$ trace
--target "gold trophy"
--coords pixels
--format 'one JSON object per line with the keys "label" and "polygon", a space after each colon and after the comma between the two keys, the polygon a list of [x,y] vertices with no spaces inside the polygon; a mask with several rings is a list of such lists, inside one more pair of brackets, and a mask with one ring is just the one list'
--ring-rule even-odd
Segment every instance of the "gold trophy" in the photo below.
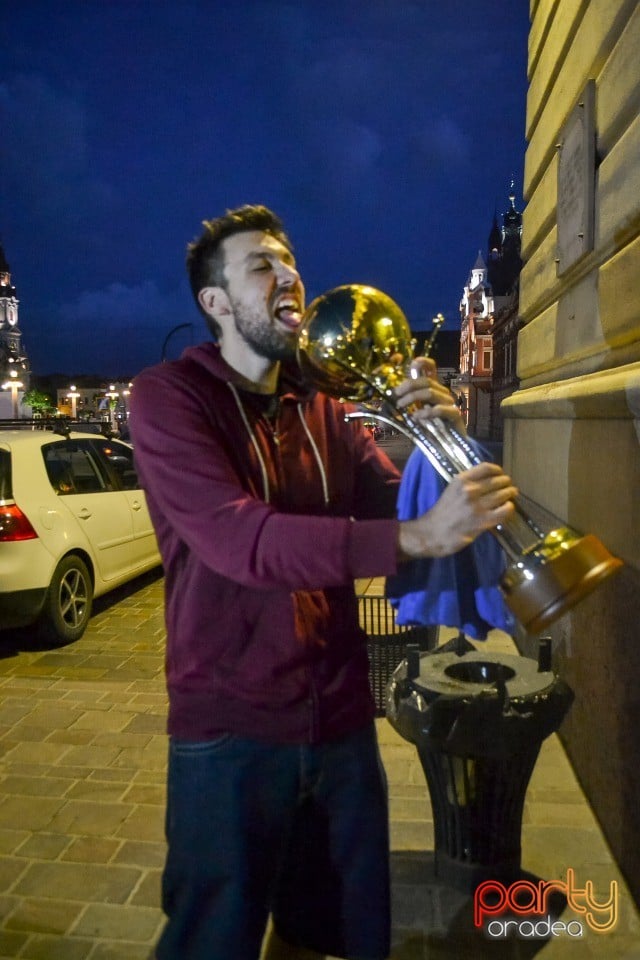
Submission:
{"label": "gold trophy", "polygon": [[[446,482],[483,460],[463,435],[439,418],[419,424],[407,410],[396,407],[392,389],[409,376],[415,345],[407,319],[397,304],[385,294],[369,286],[353,284],[340,286],[313,300],[305,312],[298,343],[298,360],[304,375],[320,390],[340,400],[357,403],[359,408],[345,415],[347,419],[362,418],[379,420],[409,438]],[[582,536],[566,525],[544,532],[527,514],[517,499],[515,512],[509,520],[491,531],[508,557],[508,566],[499,583],[506,603],[527,631],[536,635],[568,611],[600,583],[621,568],[623,562],[611,555],[595,535]],[[427,348],[428,352],[444,319],[438,314]]]}

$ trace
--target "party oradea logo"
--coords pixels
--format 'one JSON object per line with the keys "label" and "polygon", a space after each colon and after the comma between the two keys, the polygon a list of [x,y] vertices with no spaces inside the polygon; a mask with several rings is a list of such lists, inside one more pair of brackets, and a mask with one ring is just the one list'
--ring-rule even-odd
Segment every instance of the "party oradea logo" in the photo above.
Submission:
{"label": "party oradea logo", "polygon": [[[522,939],[544,939],[566,937],[577,939],[584,937],[589,930],[603,935],[612,931],[618,920],[618,883],[611,880],[608,895],[596,894],[593,882],[587,879],[582,888],[577,885],[574,869],[568,868],[565,880],[540,880],[536,882],[522,878],[506,885],[496,880],[483,881],[476,889],[474,895],[474,926],[482,930],[487,937],[494,940],[503,940],[512,937]],[[553,897],[566,899],[566,906],[575,916],[568,915],[561,920],[554,916]]]}

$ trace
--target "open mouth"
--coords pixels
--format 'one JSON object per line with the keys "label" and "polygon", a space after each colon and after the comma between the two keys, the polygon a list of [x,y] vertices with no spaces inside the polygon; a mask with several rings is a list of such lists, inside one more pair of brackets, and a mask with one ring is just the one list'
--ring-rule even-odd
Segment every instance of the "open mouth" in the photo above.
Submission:
{"label": "open mouth", "polygon": [[296,330],[300,325],[302,318],[302,311],[299,301],[293,297],[283,297],[277,303],[274,312],[277,319],[291,330]]}

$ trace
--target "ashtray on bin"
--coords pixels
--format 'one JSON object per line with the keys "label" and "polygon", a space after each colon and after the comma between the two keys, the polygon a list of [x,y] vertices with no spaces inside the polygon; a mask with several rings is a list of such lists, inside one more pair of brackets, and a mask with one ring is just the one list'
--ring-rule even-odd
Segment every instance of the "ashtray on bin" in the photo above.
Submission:
{"label": "ashtray on bin", "polygon": [[540,659],[479,651],[462,636],[426,654],[410,645],[387,686],[386,718],[401,736],[415,744],[427,780],[434,816],[436,876],[453,885],[471,892],[483,879],[511,880],[521,875],[521,829],[525,794],[542,742],[559,727],[573,701],[573,692],[550,668],[550,640],[540,640]]}

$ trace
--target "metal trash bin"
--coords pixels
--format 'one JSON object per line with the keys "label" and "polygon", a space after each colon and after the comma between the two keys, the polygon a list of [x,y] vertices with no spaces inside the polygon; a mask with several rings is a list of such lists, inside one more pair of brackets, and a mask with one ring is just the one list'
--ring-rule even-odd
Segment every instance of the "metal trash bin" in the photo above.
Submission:
{"label": "metal trash bin", "polygon": [[376,716],[381,717],[385,716],[387,685],[395,669],[405,656],[407,644],[415,644],[421,652],[431,649],[437,644],[438,627],[417,626],[411,627],[396,624],[394,609],[385,597],[357,595],[360,625],[368,637],[367,646],[370,664],[369,678],[376,704]]}
{"label": "metal trash bin", "polygon": [[521,830],[525,794],[542,742],[559,727],[572,702],[574,693],[550,669],[550,640],[541,641],[539,660],[479,651],[462,636],[426,654],[413,645],[408,648],[406,658],[397,668],[387,689],[387,718],[399,734],[416,745],[430,793],[434,820],[436,877],[469,893],[483,880],[511,881],[521,876]]}

